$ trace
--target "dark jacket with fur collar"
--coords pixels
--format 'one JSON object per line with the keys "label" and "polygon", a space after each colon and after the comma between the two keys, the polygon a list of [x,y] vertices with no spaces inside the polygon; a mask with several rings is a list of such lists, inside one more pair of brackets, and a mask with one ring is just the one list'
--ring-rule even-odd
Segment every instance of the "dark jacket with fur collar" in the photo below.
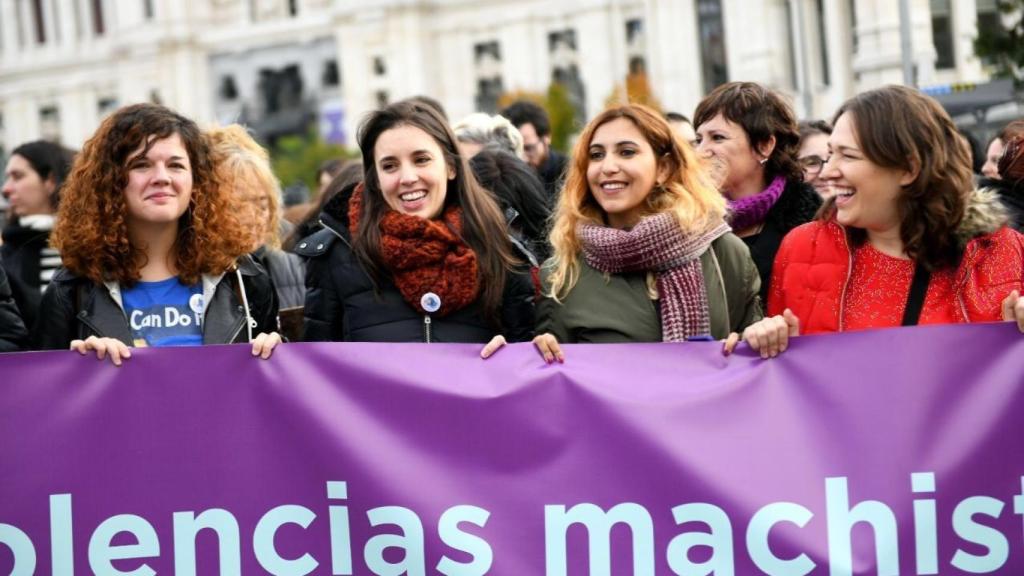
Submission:
{"label": "dark jacket with fur collar", "polygon": [[486,321],[480,301],[440,318],[428,318],[407,304],[398,289],[389,278],[382,278],[381,285],[376,287],[351,248],[351,236],[347,214],[348,203],[354,189],[354,185],[342,191],[326,205],[321,217],[322,229],[299,242],[294,249],[295,253],[308,258],[306,284],[305,320],[303,341],[424,342],[451,342],[484,343],[501,332],[509,342],[529,340],[533,334],[534,314],[533,310],[534,290],[528,274],[510,273],[507,277],[501,313],[501,327],[494,327]]}
{"label": "dark jacket with fur collar", "polygon": [[[130,327],[122,304],[119,285],[114,281],[99,285],[90,280],[76,276],[62,267],[54,276],[44,295],[40,315],[32,331],[33,350],[68,349],[72,340],[86,338],[91,335],[115,338],[130,346],[134,343]],[[238,270],[214,276],[203,275],[205,309],[203,325],[203,344],[222,344],[247,342],[246,313],[241,291],[244,290],[251,317],[255,324],[252,328],[253,335],[278,331],[278,301],[268,273],[248,255],[238,259]],[[242,279],[242,286],[238,282],[238,274]]]}

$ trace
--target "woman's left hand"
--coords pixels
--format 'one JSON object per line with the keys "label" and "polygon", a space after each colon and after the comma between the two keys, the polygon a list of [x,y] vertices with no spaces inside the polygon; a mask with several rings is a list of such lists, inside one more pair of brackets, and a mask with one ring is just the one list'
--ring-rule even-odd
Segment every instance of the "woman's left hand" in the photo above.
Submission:
{"label": "woman's left hand", "polygon": [[258,356],[263,359],[268,359],[271,355],[276,346],[282,342],[282,338],[277,332],[265,333],[260,332],[252,341],[252,356]]}
{"label": "woman's left hand", "polygon": [[487,359],[501,348],[505,346],[507,342],[503,335],[497,335],[488,342],[481,351],[480,355],[482,359]]}
{"label": "woman's left hand", "polygon": [[1021,297],[1019,291],[1014,290],[1006,297],[1002,303],[1002,314],[1004,321],[1015,321],[1020,331],[1024,333],[1024,298]]}

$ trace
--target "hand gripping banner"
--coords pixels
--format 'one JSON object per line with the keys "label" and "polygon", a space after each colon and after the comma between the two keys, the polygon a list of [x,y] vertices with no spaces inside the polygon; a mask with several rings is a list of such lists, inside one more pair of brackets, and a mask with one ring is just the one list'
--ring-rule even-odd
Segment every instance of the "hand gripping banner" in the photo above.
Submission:
{"label": "hand gripping banner", "polygon": [[254,360],[245,346],[136,350],[122,368],[68,351],[0,356],[0,574],[435,575],[825,575],[1024,574],[1024,337],[1012,325],[1000,324],[900,329],[799,338],[783,356],[765,362],[744,348],[728,359],[714,343],[566,347],[566,364],[545,365],[530,345],[511,346],[484,362],[472,345],[286,344],[269,361]]}

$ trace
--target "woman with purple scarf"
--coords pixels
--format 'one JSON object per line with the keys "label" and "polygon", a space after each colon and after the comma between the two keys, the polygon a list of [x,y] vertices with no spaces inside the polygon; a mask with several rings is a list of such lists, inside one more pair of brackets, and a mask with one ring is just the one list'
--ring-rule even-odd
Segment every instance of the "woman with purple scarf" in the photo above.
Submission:
{"label": "woman with purple scarf", "polygon": [[678,136],[661,116],[644,106],[628,105],[606,110],[589,123],[578,140],[556,211],[550,238],[553,255],[542,268],[543,298],[538,307],[538,335],[533,341],[547,362],[565,361],[559,343],[595,343],[677,341],[723,339],[761,318],[758,272],[744,243],[732,234],[725,221],[726,203],[700,168],[691,147]]}
{"label": "woman with purple scarf", "polygon": [[733,82],[719,86],[699,103],[694,116],[698,144],[697,153],[706,163],[721,192],[728,201],[728,221],[735,232],[748,246],[761,278],[761,298],[766,301],[773,263],[783,237],[792,229],[813,219],[822,202],[811,186],[803,183],[803,172],[798,160],[800,135],[794,112],[781,96],[765,87],[752,82]]}

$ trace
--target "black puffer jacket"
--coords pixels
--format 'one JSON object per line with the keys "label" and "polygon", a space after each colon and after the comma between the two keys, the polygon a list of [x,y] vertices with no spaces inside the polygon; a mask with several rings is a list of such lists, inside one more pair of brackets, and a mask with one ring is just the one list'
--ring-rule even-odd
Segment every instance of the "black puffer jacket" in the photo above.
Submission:
{"label": "black puffer jacket", "polygon": [[[10,223],[3,231],[3,241],[0,250],[12,293],[16,303],[27,326],[31,326],[39,311],[43,285],[41,279],[42,263],[44,252],[48,247],[51,229],[38,229]],[[48,265],[51,269],[59,265],[58,261]]]}
{"label": "black puffer jacket", "polygon": [[763,228],[758,234],[742,238],[750,249],[751,256],[758,270],[761,280],[760,295],[762,302],[766,302],[775,256],[785,235],[794,228],[812,220],[822,204],[822,199],[809,184],[795,181],[787,181],[784,191],[767,215]]}
{"label": "black puffer jacket", "polygon": [[303,341],[415,342],[448,342],[485,343],[501,332],[509,342],[529,340],[533,336],[534,318],[534,290],[528,274],[510,274],[505,286],[500,328],[487,324],[479,301],[443,317],[428,318],[406,303],[398,289],[390,279],[384,279],[377,290],[352,249],[347,214],[348,201],[355,186],[350,186],[330,201],[321,216],[322,230],[296,244],[295,253],[308,258],[306,284],[305,322]]}
{"label": "black puffer jacket", "polygon": [[[72,340],[86,338],[92,335],[115,338],[130,346],[133,342],[130,325],[120,302],[120,289],[116,282],[98,285],[87,279],[76,276],[62,267],[55,275],[44,295],[40,316],[32,331],[32,347],[37,350],[68,349]],[[207,303],[203,323],[203,344],[222,344],[247,342],[246,314],[241,290],[244,290],[251,317],[255,322],[251,333],[279,331],[277,318],[278,308],[276,293],[265,269],[247,255],[238,260],[237,272],[232,271],[219,276],[203,276],[204,299]],[[242,276],[242,287],[239,286],[238,275]]]}
{"label": "black puffer jacket", "polygon": [[2,266],[0,266],[0,352],[11,352],[23,349],[27,343],[28,335],[25,326],[22,321],[18,308],[13,299],[7,277]]}

